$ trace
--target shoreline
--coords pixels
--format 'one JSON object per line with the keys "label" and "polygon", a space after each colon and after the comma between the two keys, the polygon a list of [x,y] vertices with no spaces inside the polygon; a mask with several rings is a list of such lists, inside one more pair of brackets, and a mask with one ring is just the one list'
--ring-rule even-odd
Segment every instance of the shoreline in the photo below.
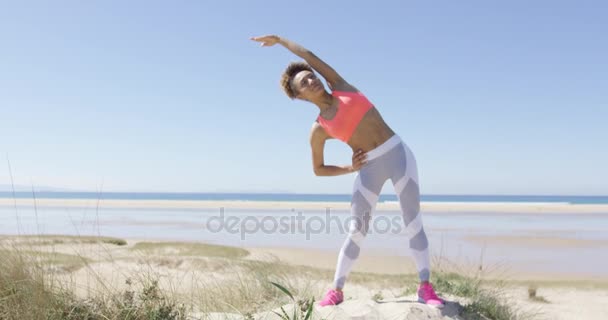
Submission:
{"label": "shoreline", "polygon": [[[283,209],[288,210],[324,210],[328,209],[341,210],[350,210],[350,202],[318,202],[296,201],[271,201],[229,200],[225,201],[207,200],[126,200],[104,199],[65,199],[43,198],[30,199],[20,198],[15,199],[3,198],[0,202],[0,207],[29,206],[45,207],[96,208],[155,209],[217,209],[221,208],[263,210]],[[447,213],[456,212],[479,213],[548,214],[593,214],[608,215],[608,204],[575,204],[560,202],[556,203],[548,202],[423,202],[421,204],[421,211],[433,213]],[[400,211],[399,204],[395,200],[377,203],[376,210],[383,211]]]}

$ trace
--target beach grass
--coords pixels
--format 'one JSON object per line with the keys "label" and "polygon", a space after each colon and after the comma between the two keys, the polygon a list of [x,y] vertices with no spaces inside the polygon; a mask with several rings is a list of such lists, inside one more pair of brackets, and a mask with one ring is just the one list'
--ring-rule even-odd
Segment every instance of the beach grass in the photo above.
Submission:
{"label": "beach grass", "polygon": [[278,260],[270,262],[264,261],[253,261],[241,260],[232,264],[232,275],[231,279],[205,281],[201,286],[196,301],[200,309],[206,312],[235,312],[244,316],[264,311],[290,302],[285,295],[272,284],[274,282],[282,285],[294,295],[300,301],[308,300],[317,295],[316,285],[318,281],[316,275],[325,274],[325,270],[315,270],[314,268],[293,266],[282,262]]}
{"label": "beach grass", "polygon": [[[84,298],[76,295],[69,286],[62,285],[56,278],[58,267],[64,272],[73,272],[96,262],[90,258],[55,252],[28,250],[21,246],[1,247],[0,253],[4,258],[0,263],[0,319],[184,319],[194,311],[202,318],[207,314],[216,313],[235,314],[247,319],[287,305],[294,306],[288,309],[290,316],[294,311],[303,318],[307,312],[297,313],[295,308],[307,307],[326,290],[333,275],[333,270],[288,264],[278,259],[263,261],[248,259],[249,252],[241,248],[197,243],[162,242],[139,242],[128,248],[120,249],[150,257],[177,256],[188,258],[207,275],[200,281],[192,281],[193,290],[188,296],[178,295],[160,284],[167,280],[157,273],[138,274],[128,278],[126,285],[119,289],[107,288],[93,296]],[[447,272],[438,267],[433,274],[433,282],[439,294],[452,296],[463,303],[463,319],[477,319],[516,320],[533,318],[513,307],[502,291],[504,283],[495,279],[485,280],[482,273]],[[399,297],[415,294],[418,283],[416,274],[393,275],[364,272],[352,272],[349,278],[349,284],[363,286],[370,289],[370,301],[383,301],[387,287]],[[276,283],[291,293],[290,297],[277,288]],[[74,245],[90,243],[87,239]],[[44,241],[54,242],[51,236]],[[73,242],[58,242],[62,245]],[[102,277],[94,274],[90,277]],[[105,243],[95,240],[97,244]]]}
{"label": "beach grass", "polygon": [[142,284],[142,290],[138,292],[127,290],[120,292],[110,292],[88,299],[84,299],[77,297],[68,289],[54,279],[55,273],[49,268],[58,264],[74,264],[83,260],[81,257],[51,252],[40,252],[1,247],[0,253],[3,257],[0,261],[0,319],[22,320],[35,319],[60,320],[101,320],[114,319],[137,320],[151,319],[158,320],[179,320],[186,319],[186,313],[184,308],[163,294],[159,289],[158,284],[153,278]]}
{"label": "beach grass", "polygon": [[17,238],[13,236],[6,236],[0,237],[0,240],[16,239],[20,240],[14,244],[17,245],[48,245],[71,244],[91,244],[104,243],[119,246],[127,245],[127,241],[119,238],[98,236],[85,236],[63,235],[46,235],[21,235]]}
{"label": "beach grass", "polygon": [[[60,270],[64,272],[73,272],[85,266],[90,260],[81,256],[56,252],[47,252],[24,250],[20,250],[19,254],[27,256],[30,261],[34,261],[38,264],[53,268],[56,270]],[[0,256],[5,257],[10,257],[16,251],[7,249],[0,249]]]}
{"label": "beach grass", "polygon": [[214,257],[229,258],[233,259],[245,257],[250,253],[246,250],[241,248],[227,246],[199,243],[175,242],[137,242],[130,250],[143,251],[147,254],[181,256],[197,256]]}

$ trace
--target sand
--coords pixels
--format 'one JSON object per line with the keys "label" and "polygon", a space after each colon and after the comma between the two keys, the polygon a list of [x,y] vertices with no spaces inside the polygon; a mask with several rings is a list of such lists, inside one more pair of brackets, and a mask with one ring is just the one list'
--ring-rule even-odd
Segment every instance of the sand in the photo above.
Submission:
{"label": "sand", "polygon": [[[180,256],[178,248],[166,248],[153,254],[131,250],[141,239],[127,239],[128,245],[120,246],[106,244],[62,243],[51,245],[29,245],[26,250],[64,253],[89,259],[89,264],[74,271],[59,270],[56,277],[71,285],[74,292],[83,297],[108,290],[123,290],[127,288],[126,281],[135,277],[158,277],[164,290],[183,297],[192,297],[201,292],[200,284],[206,281],[230,280],[233,274],[224,271],[232,266],[221,258]],[[395,284],[390,288],[380,288],[372,284],[350,284],[346,292],[346,301],[339,306],[323,308],[316,306],[314,312],[315,318],[334,319],[464,319],[459,315],[466,298],[451,296],[443,296],[449,302],[444,309],[440,310],[417,303],[415,294],[401,294],[403,284]],[[523,311],[538,314],[535,319],[560,320],[575,319],[603,319],[608,312],[608,284],[599,282],[592,286],[587,282],[583,283],[558,281],[543,282],[536,278],[538,287],[537,295],[546,299],[549,303],[532,302],[528,298],[528,286],[535,281],[514,282],[505,290],[505,301]],[[246,248],[251,252],[242,260],[253,261],[272,261],[277,258],[295,267],[299,265],[310,266],[327,270],[328,278],[316,283],[316,298],[320,299],[323,291],[329,287],[337,253],[307,249],[265,248]],[[413,271],[413,266],[406,258],[392,257],[371,254],[361,258],[354,271],[382,274],[396,274]],[[228,313],[204,314],[193,310],[191,319],[244,319],[240,314]],[[17,241],[31,241],[36,238],[5,236],[0,239],[5,245]],[[255,319],[280,319],[270,310],[254,314]],[[284,305],[289,313],[293,305]],[[60,235],[51,238],[62,239]],[[376,297],[380,292],[381,298]]]}
{"label": "sand", "polygon": [[514,236],[468,236],[464,237],[464,241],[470,241],[482,245],[490,245],[494,247],[507,246],[511,247],[516,246],[524,248],[530,248],[534,247],[550,249],[569,248],[588,248],[608,250],[608,240],[600,239],[589,239],[569,238],[556,236],[542,235],[537,236],[527,235],[518,235]]}

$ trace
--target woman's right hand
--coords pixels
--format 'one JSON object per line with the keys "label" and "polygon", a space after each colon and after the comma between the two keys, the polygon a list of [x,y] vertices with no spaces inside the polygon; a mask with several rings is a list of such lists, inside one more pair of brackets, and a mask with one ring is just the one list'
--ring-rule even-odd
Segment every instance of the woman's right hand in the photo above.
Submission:
{"label": "woman's right hand", "polygon": [[352,160],[352,167],[353,171],[357,171],[361,169],[367,162],[367,154],[363,152],[364,151],[360,149],[353,153]]}

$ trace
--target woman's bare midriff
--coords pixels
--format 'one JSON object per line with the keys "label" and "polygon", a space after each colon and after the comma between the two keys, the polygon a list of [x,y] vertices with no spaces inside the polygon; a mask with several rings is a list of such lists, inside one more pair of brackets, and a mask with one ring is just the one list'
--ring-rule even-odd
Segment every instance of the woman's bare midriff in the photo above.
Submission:
{"label": "woman's bare midriff", "polygon": [[371,108],[365,115],[357,127],[354,133],[348,142],[348,144],[354,152],[360,149],[367,152],[377,147],[385,142],[395,134],[393,130],[385,123],[380,114],[376,108]]}

